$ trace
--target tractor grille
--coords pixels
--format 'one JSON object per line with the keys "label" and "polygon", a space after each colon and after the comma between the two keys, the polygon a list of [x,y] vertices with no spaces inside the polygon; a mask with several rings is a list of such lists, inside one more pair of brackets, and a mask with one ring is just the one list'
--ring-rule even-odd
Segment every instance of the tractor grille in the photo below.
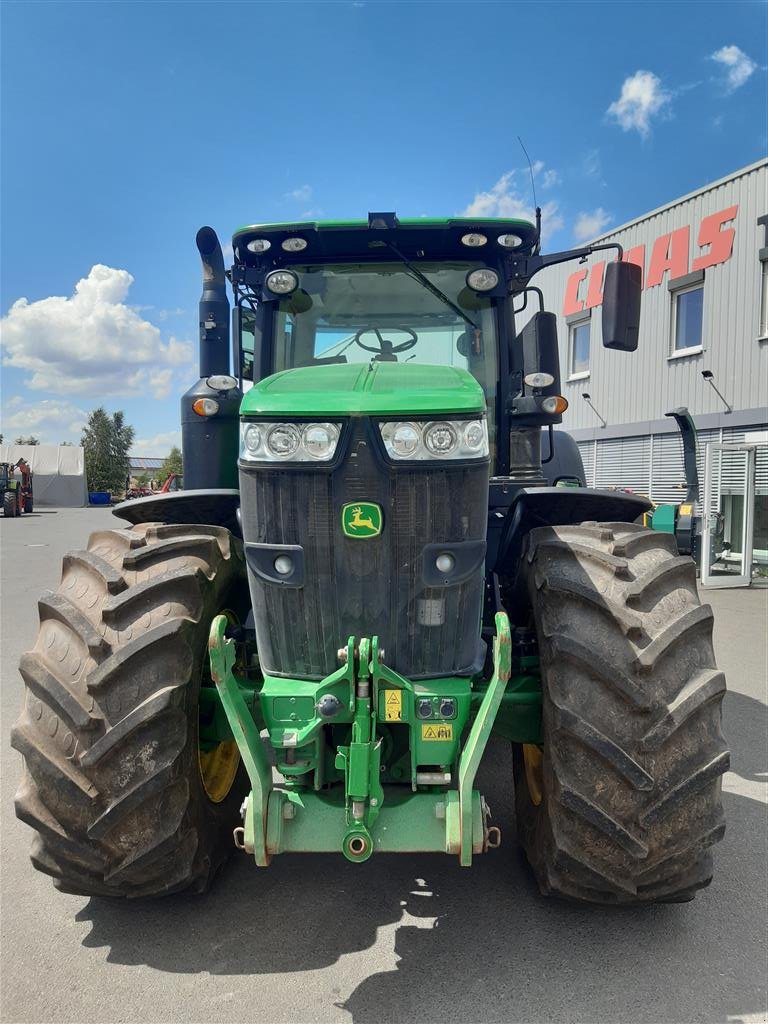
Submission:
{"label": "tractor grille", "polygon": [[[357,419],[342,438],[344,457],[335,468],[240,467],[243,537],[248,544],[299,545],[303,550],[303,586],[283,586],[256,575],[249,557],[249,574],[261,666],[268,674],[321,679],[339,667],[337,652],[350,637],[379,635],[388,666],[411,678],[472,674],[480,668],[484,653],[479,630],[485,570],[481,563],[464,582],[429,588],[422,577],[424,545],[485,541],[488,493],[488,465],[422,464],[423,469],[387,463],[367,421]],[[383,510],[382,534],[368,539],[347,538],[342,532],[341,513],[343,505],[357,501],[376,502]]]}

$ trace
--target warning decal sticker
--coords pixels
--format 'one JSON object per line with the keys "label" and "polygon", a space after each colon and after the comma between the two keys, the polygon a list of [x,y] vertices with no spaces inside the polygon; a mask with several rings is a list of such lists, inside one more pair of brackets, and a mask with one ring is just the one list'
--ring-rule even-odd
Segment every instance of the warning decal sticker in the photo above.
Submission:
{"label": "warning decal sticker", "polygon": [[452,723],[440,723],[438,724],[422,724],[422,740],[427,741],[440,741],[444,742],[453,740],[453,727]]}
{"label": "warning decal sticker", "polygon": [[402,721],[402,691],[398,689],[384,690],[385,704],[385,721]]}

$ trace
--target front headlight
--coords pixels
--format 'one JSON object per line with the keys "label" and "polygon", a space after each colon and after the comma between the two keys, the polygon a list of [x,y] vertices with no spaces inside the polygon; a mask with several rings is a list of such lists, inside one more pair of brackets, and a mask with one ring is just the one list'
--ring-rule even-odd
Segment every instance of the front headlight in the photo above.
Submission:
{"label": "front headlight", "polygon": [[457,460],[485,458],[490,454],[486,418],[481,419],[432,421],[423,423],[417,422],[388,422],[380,424],[381,435],[388,455],[394,461]]}
{"label": "front headlight", "polygon": [[330,461],[334,457],[341,432],[339,424],[324,422],[303,424],[299,423],[271,423],[242,421],[240,425],[240,458],[245,461],[276,462],[295,462]]}

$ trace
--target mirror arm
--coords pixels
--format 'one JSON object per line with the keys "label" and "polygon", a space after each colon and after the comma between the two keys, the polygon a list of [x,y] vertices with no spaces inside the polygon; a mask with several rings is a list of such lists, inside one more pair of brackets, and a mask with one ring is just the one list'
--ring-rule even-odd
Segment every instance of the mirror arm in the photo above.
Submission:
{"label": "mirror arm", "polygon": [[530,280],[534,275],[544,268],[577,259],[582,261],[595,252],[613,249],[617,251],[617,257],[620,262],[623,258],[624,250],[619,243],[611,242],[558,252],[542,256],[537,255],[514,265],[513,269],[517,271],[519,266],[521,272],[513,273],[513,278]]}
{"label": "mirror arm", "polygon": [[617,258],[619,262],[623,259],[624,251],[623,247],[618,242],[612,242],[591,246],[590,248],[593,253],[602,250],[608,250],[613,249],[617,250]]}
{"label": "mirror arm", "polygon": [[[526,310],[529,293],[536,293],[539,300],[539,311],[543,312],[545,308],[543,292],[537,287],[529,285],[520,292],[515,293],[512,297],[513,301],[513,311],[515,314],[519,314]],[[520,294],[524,296],[523,303],[519,309],[514,307],[514,299]]]}

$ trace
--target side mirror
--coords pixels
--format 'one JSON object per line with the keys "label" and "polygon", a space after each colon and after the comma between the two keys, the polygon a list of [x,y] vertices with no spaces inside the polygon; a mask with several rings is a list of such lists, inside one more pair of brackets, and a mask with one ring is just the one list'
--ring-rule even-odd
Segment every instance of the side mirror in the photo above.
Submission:
{"label": "side mirror", "polygon": [[642,269],[634,263],[616,261],[607,264],[605,274],[602,310],[602,334],[604,347],[624,351],[635,351],[638,345],[642,280]]}
{"label": "side mirror", "polygon": [[525,375],[537,372],[547,373],[554,379],[552,384],[538,390],[542,396],[561,395],[560,365],[557,332],[557,318],[554,313],[541,311],[535,314],[524,327],[520,335],[523,352],[523,365]]}

